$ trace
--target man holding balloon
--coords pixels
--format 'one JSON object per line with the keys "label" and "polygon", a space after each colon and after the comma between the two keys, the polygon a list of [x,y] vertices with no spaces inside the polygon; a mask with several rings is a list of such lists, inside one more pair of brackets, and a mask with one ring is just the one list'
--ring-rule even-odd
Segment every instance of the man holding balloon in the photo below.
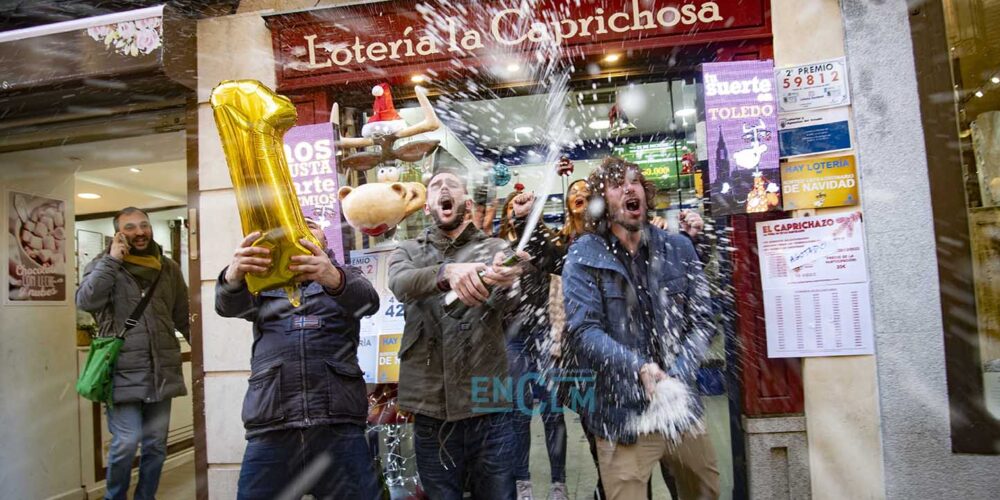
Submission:
{"label": "man holding balloon", "polygon": [[238,317],[253,322],[254,338],[249,385],[241,411],[248,441],[239,478],[238,499],[297,498],[309,492],[317,498],[379,499],[381,493],[364,433],[368,409],[365,382],[356,357],[360,331],[359,318],[379,310],[379,295],[358,268],[339,266],[327,246],[322,229],[314,220],[305,221],[320,247],[304,238],[299,241],[312,254],[292,256],[289,268],[302,291],[300,306],[292,306],[284,289],[274,289],[252,296],[245,281],[249,273],[265,274],[273,265],[269,248],[251,245],[261,234],[250,233],[235,251],[232,263],[220,274],[216,287],[216,310],[222,317]]}

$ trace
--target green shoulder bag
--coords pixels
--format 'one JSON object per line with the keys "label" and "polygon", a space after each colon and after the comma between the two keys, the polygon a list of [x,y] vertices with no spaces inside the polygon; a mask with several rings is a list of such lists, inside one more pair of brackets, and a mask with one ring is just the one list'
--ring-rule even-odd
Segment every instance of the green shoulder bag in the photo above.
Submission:
{"label": "green shoulder bag", "polygon": [[97,337],[92,340],[89,353],[83,370],[79,376],[76,385],[76,391],[83,397],[95,402],[113,405],[113,378],[116,362],[127,332],[137,324],[150,300],[162,273],[158,273],[154,281],[143,295],[140,302],[125,323],[123,330],[117,335],[110,337]]}

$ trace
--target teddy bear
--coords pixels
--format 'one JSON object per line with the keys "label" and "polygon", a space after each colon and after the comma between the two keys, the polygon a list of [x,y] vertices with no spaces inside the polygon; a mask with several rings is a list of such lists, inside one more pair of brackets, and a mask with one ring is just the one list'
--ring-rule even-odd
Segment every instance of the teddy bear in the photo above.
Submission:
{"label": "teddy bear", "polygon": [[338,194],[343,214],[350,225],[368,236],[381,236],[393,229],[404,219],[423,208],[426,202],[426,187],[420,182],[399,182],[385,183],[379,182],[366,184],[356,187],[345,186],[340,188]]}

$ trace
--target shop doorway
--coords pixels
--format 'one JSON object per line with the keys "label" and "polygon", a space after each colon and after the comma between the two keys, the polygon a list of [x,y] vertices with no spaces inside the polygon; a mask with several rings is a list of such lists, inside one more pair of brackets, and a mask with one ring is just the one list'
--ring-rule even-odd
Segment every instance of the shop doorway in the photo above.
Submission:
{"label": "shop doorway", "polygon": [[[153,238],[163,249],[163,256],[177,262],[187,283],[191,284],[188,261],[187,158],[184,132],[178,131],[99,141],[83,142],[0,154],[3,190],[10,229],[21,237],[8,239],[7,255],[12,274],[5,301],[4,321],[13,324],[40,325],[42,340],[60,361],[34,384],[65,388],[62,399],[46,405],[46,411],[66,415],[72,424],[61,426],[78,450],[65,450],[81,457],[78,473],[87,492],[96,493],[103,489],[107,453],[111,438],[102,406],[76,395],[72,385],[88,354],[94,321],[90,314],[76,308],[74,298],[86,265],[106,251],[115,232],[111,218],[124,207],[137,207],[148,213],[153,230]],[[164,474],[178,467],[186,468],[188,478],[175,478],[173,482],[194,494],[193,455],[194,437],[191,348],[177,332],[182,354],[184,380],[190,394],[173,400],[168,438],[168,456]],[[39,268],[47,263],[59,270],[60,278],[52,280],[60,300],[36,308],[44,294],[42,281],[17,281],[14,270]],[[67,318],[65,322],[49,325],[56,318]],[[32,358],[31,350],[25,350],[24,357]],[[54,222],[44,221],[47,213]]]}
{"label": "shop doorway", "polygon": [[[81,155],[74,176],[74,194],[77,285],[88,262],[105,251],[115,233],[112,218],[123,207],[137,207],[147,212],[153,231],[153,239],[162,247],[163,257],[172,259],[179,265],[186,282],[190,286],[187,220],[187,167],[184,136],[181,131],[126,139],[130,144],[119,145],[96,143],[81,145]],[[173,399],[168,437],[168,464],[179,467],[193,462],[194,435],[191,346],[176,332],[182,355],[182,369],[188,395]],[[106,415],[97,404],[81,399],[81,434],[86,435],[87,426],[91,429],[91,439],[81,439],[82,457],[93,457],[93,481],[100,482],[105,476],[105,462],[111,437],[107,429]],[[169,487],[186,482],[193,490],[194,475],[181,480],[169,465],[164,471],[171,479]],[[90,314],[77,310],[78,323],[85,326]],[[119,151],[109,158],[97,151]],[[131,143],[142,143],[142,148],[134,148]],[[86,354],[85,349],[80,349],[82,362]]]}
{"label": "shop doorway", "polygon": [[[666,59],[653,55],[631,62],[622,53],[613,61],[602,61],[604,69],[595,73],[585,70],[573,73],[565,93],[555,97],[539,84],[497,85],[476,92],[464,91],[468,82],[445,80],[425,83],[433,89],[431,99],[444,125],[434,136],[442,145],[432,156],[413,164],[399,163],[401,181],[418,181],[443,167],[466,170],[477,204],[487,204],[484,231],[496,234],[501,223],[503,202],[518,188],[546,201],[541,221],[556,231],[563,226],[568,185],[585,177],[607,156],[617,155],[639,164],[658,192],[651,204],[650,218],[663,218],[671,232],[678,232],[681,210],[697,213],[707,221],[711,235],[699,245],[720,308],[716,325],[718,332],[700,372],[701,397],[707,410],[705,421],[720,468],[722,498],[743,497],[745,481],[740,360],[741,352],[735,332],[735,315],[720,310],[733,302],[728,292],[734,279],[727,219],[713,222],[703,200],[703,169],[707,159],[702,128],[700,135],[697,112],[700,89],[697,62],[713,56],[690,51],[676,58],[685,62],[659,72],[656,61]],[[586,498],[597,482],[597,474],[577,414],[565,411],[568,438],[567,483],[577,498]],[[535,416],[532,423],[531,476],[536,493],[544,494],[549,488],[549,463],[541,416]],[[418,236],[433,221],[419,213],[403,221],[396,235],[380,238],[361,236],[345,242],[345,248],[382,250],[397,240]],[[563,178],[549,174],[556,167],[546,159],[551,138],[552,99],[562,99],[560,118],[571,135],[560,146],[560,157],[573,163],[573,173]],[[341,123],[364,123],[364,114],[350,115],[351,110],[365,109],[364,98],[357,95],[353,86],[330,92],[326,99],[349,109]],[[402,117],[413,124],[421,118],[411,84],[393,87],[402,96],[395,101]],[[661,473],[653,473],[652,498],[671,497]],[[376,182],[376,170],[359,175],[361,182]],[[498,167],[510,174],[508,179],[495,179]],[[416,75],[411,81],[423,80],[425,75]],[[641,73],[623,68],[645,68]]]}
{"label": "shop doorway", "polygon": [[[565,95],[509,91],[488,99],[453,100],[450,96],[439,98],[436,103],[446,127],[458,141],[447,141],[434,162],[436,166],[459,162],[469,171],[473,184],[483,185],[491,167],[501,165],[510,170],[511,180],[484,197],[496,204],[493,219],[483,225],[495,235],[501,223],[503,203],[517,188],[546,200],[541,222],[558,231],[565,222],[566,190],[575,180],[584,179],[608,156],[615,155],[637,163],[657,189],[657,197],[650,201],[650,218],[663,218],[671,232],[678,233],[680,211],[690,211],[708,218],[702,198],[702,174],[698,167],[697,100],[700,85],[694,72],[676,71],[657,77],[583,79],[573,82]],[[727,347],[722,322],[702,369],[701,395],[706,408],[705,424],[712,441],[721,476],[721,498],[733,498],[734,464],[731,397],[726,390]],[[597,478],[577,414],[565,411],[568,438],[567,471],[577,498],[583,498],[596,483]],[[556,167],[545,161],[552,125],[549,120],[550,99],[563,99],[565,125],[572,135],[560,149],[560,157],[571,161],[574,172],[552,182],[548,171]],[[532,428],[531,477],[536,493],[548,492],[549,462],[541,416],[534,416]],[[728,277],[719,272],[719,257],[710,238],[700,249],[715,290],[722,290]],[[663,474],[653,473],[652,498],[671,498]]]}

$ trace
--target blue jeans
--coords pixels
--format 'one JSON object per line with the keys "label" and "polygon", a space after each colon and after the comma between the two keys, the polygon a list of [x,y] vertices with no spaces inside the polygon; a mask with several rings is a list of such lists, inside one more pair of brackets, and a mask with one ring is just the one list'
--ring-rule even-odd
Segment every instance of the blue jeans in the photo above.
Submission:
{"label": "blue jeans", "polygon": [[137,449],[141,446],[141,451],[138,481],[134,496],[135,500],[154,499],[157,491],[163,464],[166,458],[171,399],[155,403],[118,403],[106,409],[108,428],[112,438],[107,460],[106,490],[105,499],[112,500],[125,500],[129,489],[132,466]]}
{"label": "blue jeans", "polygon": [[307,493],[319,498],[372,500],[380,498],[381,492],[370,452],[365,438],[363,425],[335,424],[305,428],[273,431],[249,438],[245,452],[239,477],[237,498],[241,500],[285,498],[300,498]]}
{"label": "blue jeans", "polygon": [[425,492],[432,500],[461,500],[465,490],[471,490],[473,499],[513,500],[516,495],[512,461],[513,437],[508,413],[492,413],[455,422],[449,422],[418,414],[415,419],[415,450],[420,481]]}
{"label": "blue jeans", "polygon": [[567,440],[566,427],[562,407],[554,408],[558,404],[556,387],[545,387],[544,380],[549,379],[554,370],[548,354],[539,352],[540,343],[536,342],[537,336],[530,336],[526,339],[519,338],[508,341],[507,346],[512,382],[515,393],[515,410],[512,417],[516,442],[514,480],[523,481],[530,480],[529,458],[531,445],[531,422],[535,409],[535,399],[539,400],[541,404],[540,412],[544,423],[546,446],[550,463],[551,482],[565,482],[566,476],[565,468]]}

